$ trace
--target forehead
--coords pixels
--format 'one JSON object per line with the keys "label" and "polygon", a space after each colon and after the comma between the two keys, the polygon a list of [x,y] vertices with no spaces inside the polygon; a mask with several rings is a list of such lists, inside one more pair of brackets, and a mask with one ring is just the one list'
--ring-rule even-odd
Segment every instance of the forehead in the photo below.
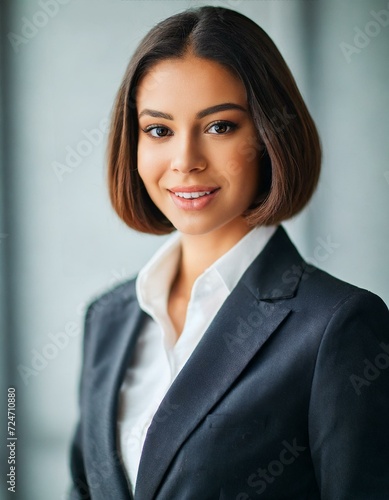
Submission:
{"label": "forehead", "polygon": [[241,80],[230,70],[218,62],[190,55],[181,58],[169,59],[158,62],[142,77],[137,88],[137,107],[165,105],[174,108],[182,107],[189,108],[195,107],[197,109],[220,102],[236,102],[242,105],[246,104],[246,90]]}

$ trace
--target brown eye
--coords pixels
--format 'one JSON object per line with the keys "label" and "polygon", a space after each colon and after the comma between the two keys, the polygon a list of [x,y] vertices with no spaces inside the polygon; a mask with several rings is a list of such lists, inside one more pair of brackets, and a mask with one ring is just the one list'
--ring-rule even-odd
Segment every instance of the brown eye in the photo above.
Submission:
{"label": "brown eye", "polygon": [[[162,127],[158,127],[154,129],[155,133],[158,137],[163,137],[167,135],[168,134],[168,130],[166,128]],[[152,133],[151,135],[153,135]]]}
{"label": "brown eye", "polygon": [[161,126],[152,125],[143,130],[146,134],[150,135],[153,138],[163,138],[172,135],[170,130],[167,127]]}
{"label": "brown eye", "polygon": [[218,133],[223,133],[227,132],[228,128],[228,125],[224,124],[216,124],[214,127],[215,131]]}
{"label": "brown eye", "polygon": [[[222,135],[228,133],[237,128],[237,125],[231,122],[224,121],[220,121],[220,122],[215,123],[209,127],[208,132],[215,135]],[[211,131],[213,128],[214,132]]]}

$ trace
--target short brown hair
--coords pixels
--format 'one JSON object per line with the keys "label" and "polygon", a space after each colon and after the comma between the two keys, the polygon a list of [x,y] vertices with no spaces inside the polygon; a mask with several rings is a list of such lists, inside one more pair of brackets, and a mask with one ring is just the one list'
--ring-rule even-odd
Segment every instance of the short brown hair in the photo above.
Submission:
{"label": "short brown hair", "polygon": [[319,178],[321,163],[321,147],[316,127],[286,63],[270,37],[254,22],[242,14],[230,9],[219,7],[207,6],[195,9],[190,9],[167,18],[153,27],[140,43],[129,63],[114,103],[107,150],[109,191],[112,204],[117,213],[129,227],[142,232],[154,234],[167,234],[175,229],[171,223],[153,203],[138,173],[137,164],[138,122],[136,104],[136,91],[141,79],[152,66],[163,60],[183,57],[189,49],[195,56],[212,60],[219,63],[240,77],[246,89],[249,109],[262,144],[260,197],[256,204],[249,207],[243,215],[250,226],[276,224],[293,216],[305,206],[313,194]]}

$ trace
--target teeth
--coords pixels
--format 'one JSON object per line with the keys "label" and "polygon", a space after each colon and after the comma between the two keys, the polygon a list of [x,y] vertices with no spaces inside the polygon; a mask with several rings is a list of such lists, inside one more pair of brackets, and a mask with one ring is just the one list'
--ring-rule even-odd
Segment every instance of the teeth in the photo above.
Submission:
{"label": "teeth", "polygon": [[198,198],[202,196],[207,195],[211,193],[211,191],[209,192],[204,191],[205,192],[179,192],[173,193],[177,196],[187,199]]}

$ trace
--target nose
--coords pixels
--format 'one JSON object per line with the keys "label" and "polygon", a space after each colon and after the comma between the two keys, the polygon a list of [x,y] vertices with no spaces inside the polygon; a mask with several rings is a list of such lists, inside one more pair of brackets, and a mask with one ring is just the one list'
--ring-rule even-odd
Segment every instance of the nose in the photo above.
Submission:
{"label": "nose", "polygon": [[185,173],[198,170],[201,171],[207,167],[207,162],[199,143],[196,139],[186,136],[175,142],[174,149],[174,154],[171,160],[171,170]]}

